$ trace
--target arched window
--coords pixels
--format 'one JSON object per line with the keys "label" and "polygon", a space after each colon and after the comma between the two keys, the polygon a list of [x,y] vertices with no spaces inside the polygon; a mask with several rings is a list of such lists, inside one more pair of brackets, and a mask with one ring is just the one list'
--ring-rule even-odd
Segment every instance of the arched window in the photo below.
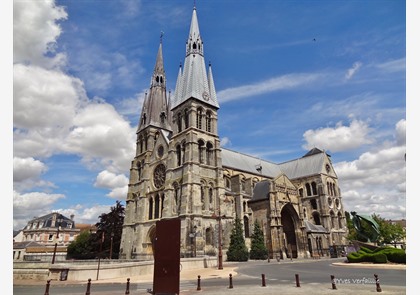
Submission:
{"label": "arched window", "polygon": [[149,220],[153,219],[153,198],[151,197],[149,197],[149,213],[148,218]]}
{"label": "arched window", "polygon": [[159,215],[160,211],[160,199],[159,195],[156,195],[155,198],[155,203],[154,214],[154,218],[156,219],[160,217]]}
{"label": "arched window", "polygon": [[206,130],[207,132],[211,132],[211,120],[212,122],[211,112],[209,111],[207,111],[206,116]]}
{"label": "arched window", "polygon": [[303,197],[303,190],[301,187],[299,190],[299,196],[302,197]]}
{"label": "arched window", "polygon": [[341,212],[338,212],[337,216],[338,222],[338,227],[340,230],[343,226],[342,225],[342,216]]}
{"label": "arched window", "polygon": [[144,152],[143,151],[143,136],[140,136],[139,141],[140,149],[140,153]]}
{"label": "arched window", "polygon": [[203,183],[202,182],[201,187],[200,193],[202,208],[202,210],[205,210],[205,188]]}
{"label": "arched window", "polygon": [[177,126],[178,132],[181,132],[182,130],[182,118],[181,113],[178,113],[177,118]]}
{"label": "arched window", "polygon": [[202,129],[202,118],[203,110],[202,108],[198,108],[197,113],[196,124],[198,129]]}
{"label": "arched window", "polygon": [[213,188],[211,187],[209,187],[208,195],[209,199],[209,208],[212,209],[213,207]]}
{"label": "arched window", "polygon": [[209,142],[208,141],[206,148],[206,155],[207,165],[211,165],[213,156],[212,154],[213,152],[213,145]]}
{"label": "arched window", "polygon": [[334,184],[333,182],[332,187],[333,196],[337,196],[335,182]]}
{"label": "arched window", "polygon": [[336,226],[335,227],[335,222],[334,218],[335,220],[335,215],[333,211],[331,209],[330,214],[331,223],[331,227],[333,230]]}
{"label": "arched window", "polygon": [[182,158],[181,146],[179,144],[176,146],[177,162],[177,166],[181,166],[182,162],[181,160]]}
{"label": "arched window", "polygon": [[314,182],[311,183],[312,189],[312,191],[313,195],[317,195],[318,194],[317,191],[316,183]]}
{"label": "arched window", "polygon": [[312,216],[313,216],[314,221],[316,225],[321,225],[321,223],[320,216],[318,212],[313,212]]}
{"label": "arched window", "polygon": [[187,129],[189,126],[189,114],[188,109],[185,109],[184,112],[184,116],[185,128]]}
{"label": "arched window", "polygon": [[309,183],[306,183],[305,185],[307,193],[307,196],[311,196],[312,195],[311,191],[311,187],[310,187]]}
{"label": "arched window", "polygon": [[231,182],[229,177],[227,176],[224,177],[225,181],[225,185],[226,189],[229,189],[230,191],[231,187]]}
{"label": "arched window", "polygon": [[136,165],[137,166],[138,180],[142,179],[141,178],[141,176],[142,170],[141,172],[142,167],[140,162],[137,162]]}
{"label": "arched window", "polygon": [[176,205],[176,209],[178,216],[180,213],[181,206],[181,202],[180,191],[179,186],[177,182],[175,182],[173,183],[174,193],[174,197]]}
{"label": "arched window", "polygon": [[165,112],[161,112],[160,115],[160,120],[162,124],[165,122],[166,117],[166,113]]}
{"label": "arched window", "polygon": [[248,216],[244,216],[244,230],[245,238],[249,238],[250,236],[249,225],[249,221]]}
{"label": "arched window", "polygon": [[183,142],[182,143],[182,163],[185,163],[186,145],[185,141]]}
{"label": "arched window", "polygon": [[160,217],[164,216],[163,215],[164,205],[165,196],[163,193],[161,199],[161,204]]}
{"label": "arched window", "polygon": [[199,140],[198,144],[199,152],[199,163],[202,164],[204,163],[204,151],[205,147],[204,146],[205,144],[203,140]]}

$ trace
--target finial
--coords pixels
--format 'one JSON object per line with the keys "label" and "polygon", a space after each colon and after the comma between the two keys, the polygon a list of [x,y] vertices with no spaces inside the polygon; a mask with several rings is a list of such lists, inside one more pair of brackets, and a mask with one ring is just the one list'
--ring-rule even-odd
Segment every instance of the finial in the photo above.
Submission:
{"label": "finial", "polygon": [[164,33],[165,32],[161,31],[160,36],[160,43],[162,43],[162,41]]}

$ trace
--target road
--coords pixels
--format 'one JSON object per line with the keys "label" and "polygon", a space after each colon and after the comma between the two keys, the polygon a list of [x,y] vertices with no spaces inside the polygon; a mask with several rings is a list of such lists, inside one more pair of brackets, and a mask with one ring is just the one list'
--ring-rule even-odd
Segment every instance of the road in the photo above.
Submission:
{"label": "road", "polygon": [[[309,288],[309,293],[318,294],[328,293],[331,288],[331,275],[334,275],[337,289],[341,290],[335,294],[348,294],[342,290],[351,290],[359,294],[363,294],[357,288],[371,292],[375,290],[376,281],[373,274],[377,274],[384,292],[381,294],[405,294],[406,278],[406,271],[399,269],[386,269],[370,268],[365,266],[356,268],[352,267],[332,265],[333,260],[306,260],[281,262],[253,261],[231,264],[238,267],[236,270],[237,274],[230,279],[229,277],[223,278],[210,278],[200,280],[201,293],[222,295],[226,293],[244,294],[272,294],[278,294],[280,286],[283,293],[298,294],[296,290],[301,290],[300,294],[308,293],[304,288]],[[88,290],[87,283],[71,284],[64,282],[53,282],[49,289],[49,295],[87,295],[88,291],[91,295],[97,294],[106,295],[127,294],[127,283],[114,283],[92,284]],[[13,295],[45,295],[46,285],[35,285],[31,286],[13,285]],[[180,294],[197,294],[198,279],[192,279],[180,281]],[[130,294],[148,294],[146,290],[153,288],[153,282],[147,282],[141,283],[131,282],[128,289]],[[296,274],[299,274],[299,283],[302,288],[296,288]],[[263,283],[262,273],[264,275],[266,288],[260,288]],[[320,293],[315,293],[315,288],[319,289]],[[394,288],[399,291],[388,291]]]}

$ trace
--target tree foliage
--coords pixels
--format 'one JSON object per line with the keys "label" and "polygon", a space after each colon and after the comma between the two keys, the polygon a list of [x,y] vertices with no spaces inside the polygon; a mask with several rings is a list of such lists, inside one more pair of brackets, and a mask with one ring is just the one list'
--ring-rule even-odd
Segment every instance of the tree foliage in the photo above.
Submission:
{"label": "tree foliage", "polygon": [[255,220],[254,226],[253,233],[251,237],[251,242],[250,259],[259,260],[264,260],[268,258],[268,251],[265,245],[263,232],[258,222],[256,221]]}
{"label": "tree foliage", "polygon": [[247,248],[245,244],[245,241],[243,231],[243,227],[241,221],[237,216],[235,220],[233,229],[230,236],[230,242],[229,247],[227,253],[227,261],[247,261],[249,257],[248,249]]}
{"label": "tree foliage", "polygon": [[104,213],[99,216],[100,221],[95,224],[97,229],[96,233],[92,237],[92,245],[98,252],[98,257],[109,257],[110,252],[111,248],[111,240],[112,242],[112,258],[118,258],[120,244],[125,213],[125,208],[122,206],[120,201],[116,201],[116,205],[111,207],[110,213]]}
{"label": "tree foliage", "polygon": [[109,213],[104,213],[99,216],[99,221],[95,225],[97,230],[93,233],[86,231],[81,232],[77,238],[71,243],[69,245],[67,249],[67,257],[70,259],[84,259],[105,258],[109,258],[111,250],[111,240],[112,242],[112,258],[118,258],[120,244],[125,213],[125,208],[121,205],[120,201],[116,201],[116,205],[111,207]]}
{"label": "tree foliage", "polygon": [[92,249],[91,238],[91,234],[88,230],[84,230],[77,236],[75,240],[68,245],[67,250],[67,259],[91,259],[95,258],[95,253],[93,253]]}

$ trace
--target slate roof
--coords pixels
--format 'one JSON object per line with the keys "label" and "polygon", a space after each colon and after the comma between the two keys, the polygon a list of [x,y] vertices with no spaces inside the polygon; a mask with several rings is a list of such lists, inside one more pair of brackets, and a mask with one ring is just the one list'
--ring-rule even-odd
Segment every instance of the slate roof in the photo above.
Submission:
{"label": "slate roof", "polygon": [[321,173],[323,171],[324,161],[326,153],[316,148],[310,151],[301,158],[278,164],[274,163],[255,157],[234,151],[223,148],[221,150],[222,162],[222,166],[255,174],[259,173],[256,168],[261,167],[261,175],[267,177],[274,178],[283,172],[289,179],[295,179],[307,176]]}
{"label": "slate roof", "polygon": [[310,222],[306,220],[303,222],[305,223],[306,231],[310,233],[328,233],[328,230],[321,225],[317,225],[313,224]]}

